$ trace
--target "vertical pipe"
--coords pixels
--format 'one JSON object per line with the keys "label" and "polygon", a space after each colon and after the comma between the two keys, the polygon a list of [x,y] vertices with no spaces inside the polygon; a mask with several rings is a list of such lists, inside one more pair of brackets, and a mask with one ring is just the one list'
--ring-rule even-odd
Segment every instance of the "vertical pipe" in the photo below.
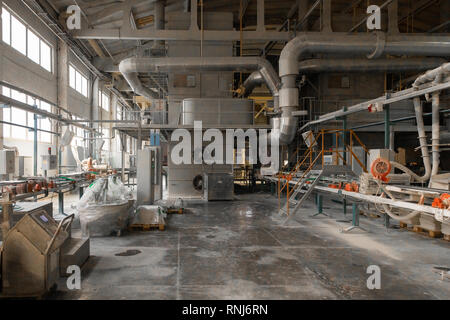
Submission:
{"label": "vertical pipe", "polygon": [[[390,106],[385,104],[384,108],[385,126],[385,149],[390,149],[390,144],[391,136],[390,131],[391,127],[390,118]],[[385,219],[384,223],[387,229],[390,225],[390,218],[388,214],[385,214]]]}
{"label": "vertical pipe", "polygon": [[[347,149],[346,151],[347,145],[347,135],[348,125],[347,116],[344,116],[343,119],[343,152],[344,150],[343,156],[344,162],[346,165],[347,157]],[[344,107],[344,111],[347,111],[347,107]]]}
{"label": "vertical pipe", "polygon": [[323,213],[323,200],[322,195],[318,194],[317,195],[317,201],[318,213],[321,214]]}
{"label": "vertical pipe", "polygon": [[359,225],[359,215],[358,204],[354,203],[352,205],[352,224],[354,227],[358,227]]}
{"label": "vertical pipe", "polygon": [[385,123],[385,140],[384,138],[385,144],[385,149],[390,149],[390,129],[391,125],[390,120],[390,107],[389,105],[385,105],[384,109]]}
{"label": "vertical pipe", "polygon": [[433,179],[439,172],[440,158],[440,149],[439,145],[440,141],[440,92],[435,92],[432,96],[432,147],[433,161],[430,185],[431,186]]}
{"label": "vertical pipe", "polygon": [[266,0],[258,0],[257,3],[257,31],[260,32],[264,32],[265,30],[265,10],[264,1]]}
{"label": "vertical pipe", "polygon": [[[34,164],[33,176],[37,176],[38,160],[38,115],[36,114],[34,114],[34,142],[33,140],[34,154],[33,158]],[[35,104],[34,108],[37,109],[37,107]]]}

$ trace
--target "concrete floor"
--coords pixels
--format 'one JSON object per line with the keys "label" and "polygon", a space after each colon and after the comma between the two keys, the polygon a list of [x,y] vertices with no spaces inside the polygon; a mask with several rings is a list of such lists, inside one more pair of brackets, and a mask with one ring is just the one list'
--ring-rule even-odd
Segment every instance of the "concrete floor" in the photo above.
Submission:
{"label": "concrete floor", "polygon": [[[450,299],[450,282],[440,280],[440,276],[432,270],[434,266],[450,266],[450,244],[440,239],[432,239],[406,230],[384,229],[381,219],[371,220],[361,217],[361,223],[369,232],[356,231],[350,234],[341,234],[340,229],[349,225],[335,221],[343,218],[341,205],[326,200],[325,210],[331,217],[308,217],[316,212],[312,201],[285,227],[277,216],[278,200],[269,194],[240,195],[237,201],[189,205],[187,214],[169,216],[167,231],[138,232],[118,237],[91,239],[91,257],[82,270],[82,289],[78,291],[68,291],[63,280],[52,299]],[[369,275],[365,272],[370,265],[378,265],[381,269],[381,290],[368,290],[366,284]],[[142,253],[132,256],[115,256],[128,250],[137,250]]]}

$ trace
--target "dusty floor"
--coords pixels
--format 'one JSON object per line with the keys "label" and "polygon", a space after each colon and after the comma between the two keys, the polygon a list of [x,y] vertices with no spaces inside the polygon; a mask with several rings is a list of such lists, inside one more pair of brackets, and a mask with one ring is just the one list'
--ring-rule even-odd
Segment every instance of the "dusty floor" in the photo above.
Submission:
{"label": "dusty floor", "polygon": [[[372,220],[361,218],[361,223],[369,232],[356,231],[350,234],[342,234],[339,230],[349,225],[335,221],[343,218],[342,206],[330,201],[325,202],[325,211],[330,217],[308,217],[316,211],[312,201],[285,227],[277,217],[277,200],[269,194],[252,194],[238,197],[237,201],[189,205],[188,214],[169,216],[167,231],[139,232],[118,237],[91,239],[91,257],[82,270],[82,290],[69,292],[62,281],[59,291],[50,298],[57,299],[450,299],[450,282],[440,280],[440,276],[432,270],[434,266],[450,266],[450,244],[440,239],[435,240],[406,230],[386,229],[380,219]],[[381,269],[381,290],[368,290],[366,283],[369,276],[366,272],[369,265],[378,265]],[[133,256],[115,256],[127,250],[137,250],[142,253]]]}

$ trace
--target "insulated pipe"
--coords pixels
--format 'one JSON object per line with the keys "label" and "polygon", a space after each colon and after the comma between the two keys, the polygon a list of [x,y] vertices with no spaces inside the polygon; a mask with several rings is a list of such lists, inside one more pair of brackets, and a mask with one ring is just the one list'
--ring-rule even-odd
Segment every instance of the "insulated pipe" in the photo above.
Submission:
{"label": "insulated pipe", "polygon": [[136,94],[143,96],[150,100],[157,99],[159,99],[159,94],[143,85],[141,81],[138,76],[138,72],[122,72],[122,74],[125,79]]}
{"label": "insulated pipe", "polygon": [[[361,55],[365,55],[369,58],[379,57],[383,54],[402,55],[414,55],[447,56],[450,52],[450,36],[392,35],[387,35],[381,32],[376,33],[353,34],[343,33],[320,33],[316,34],[304,33],[291,40],[284,48],[280,56],[279,65],[279,73],[283,84],[280,90],[280,107],[283,111],[285,117],[292,117],[292,111],[298,107],[299,91],[295,84],[295,79],[299,72],[299,61],[305,54],[329,53],[334,54]],[[286,139],[290,142],[295,138],[296,128],[293,134]]]}
{"label": "insulated pipe", "polygon": [[445,60],[440,58],[407,58],[405,59],[378,59],[374,60],[362,59],[315,59],[305,60],[299,63],[299,74],[329,72],[397,72],[420,71],[428,70],[438,66],[445,62]]}
{"label": "insulated pipe", "polygon": [[423,107],[421,101],[419,97],[414,99],[414,106],[416,115],[417,127],[421,149],[425,170],[425,175],[421,177],[416,174],[412,171],[406,167],[396,162],[390,162],[394,167],[408,174],[413,177],[416,181],[421,183],[425,182],[429,180],[432,174],[431,168],[431,164],[429,150],[427,144],[427,137],[423,117]]}
{"label": "insulated pipe", "polygon": [[[438,174],[439,170],[440,160],[440,149],[439,145],[440,141],[440,97],[439,99],[440,92],[435,92],[432,96],[432,144],[433,162],[431,175],[431,179]],[[431,180],[430,182],[430,188],[431,186]]]}
{"label": "insulated pipe", "polygon": [[450,63],[445,63],[447,64],[444,64],[438,68],[429,71],[423,75],[417,78],[413,85],[414,88],[417,88],[422,85],[433,81],[440,81],[439,77],[441,77],[445,74],[450,73]]}
{"label": "insulated pipe", "polygon": [[[242,91],[242,96],[244,97],[248,97],[253,91],[256,87],[260,86],[265,83],[264,79],[259,71],[254,71],[247,79],[243,84],[241,89]],[[277,92],[278,94],[278,90],[277,88]],[[270,93],[274,94],[273,92]]]}
{"label": "insulated pipe", "polygon": [[[265,81],[271,92],[277,92],[280,85],[280,81],[277,74],[271,64],[265,59],[257,57],[191,57],[185,58],[175,57],[173,58],[129,58],[121,62],[119,66],[120,72],[125,75],[134,75],[134,80],[136,79],[139,72],[156,72],[185,71],[197,70],[208,71],[251,71],[258,70]],[[137,84],[135,80],[129,85],[134,89],[143,87],[141,83]]]}
{"label": "insulated pipe", "polygon": [[257,87],[263,85],[261,84],[266,84],[272,95],[274,99],[274,106],[275,112],[279,112],[279,92],[278,90],[281,86],[281,82],[277,75],[276,79],[276,83],[267,83],[264,78],[260,71],[254,71],[247,79],[243,84],[241,89],[241,93],[243,97],[247,98],[253,91]]}

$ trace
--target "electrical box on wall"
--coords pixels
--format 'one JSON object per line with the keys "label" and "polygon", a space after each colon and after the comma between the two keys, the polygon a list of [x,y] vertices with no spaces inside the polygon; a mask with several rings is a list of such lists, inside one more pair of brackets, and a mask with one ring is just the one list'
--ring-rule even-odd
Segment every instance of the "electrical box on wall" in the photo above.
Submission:
{"label": "electrical box on wall", "polygon": [[0,174],[3,175],[14,174],[15,172],[15,151],[13,150],[1,150],[0,153]]}
{"label": "electrical box on wall", "polygon": [[42,158],[42,170],[47,171],[52,170],[56,170],[57,168],[57,156],[55,155],[43,155]]}

